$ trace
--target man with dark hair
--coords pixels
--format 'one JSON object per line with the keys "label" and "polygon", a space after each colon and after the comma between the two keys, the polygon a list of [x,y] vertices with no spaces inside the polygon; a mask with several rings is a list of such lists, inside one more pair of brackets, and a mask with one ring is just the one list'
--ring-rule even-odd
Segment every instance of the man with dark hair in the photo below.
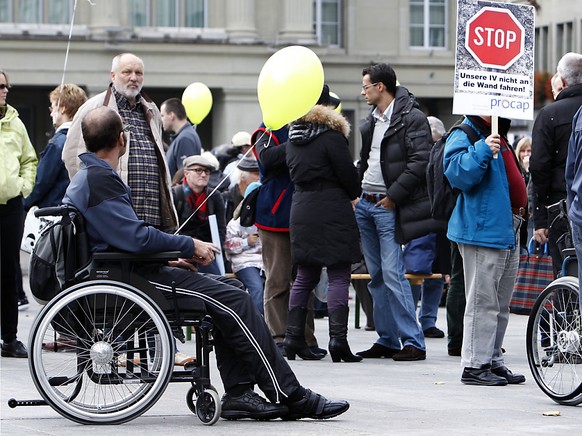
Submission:
{"label": "man with dark hair", "polygon": [[534,190],[533,202],[534,236],[535,240],[541,243],[548,242],[548,246],[553,263],[554,275],[558,277],[562,264],[562,256],[558,241],[562,235],[568,231],[567,221],[558,219],[560,212],[559,201],[566,199],[565,167],[568,151],[568,143],[572,130],[572,120],[577,110],[582,104],[582,54],[576,53],[567,53],[559,61],[557,67],[558,77],[561,81],[563,88],[555,98],[554,102],[541,109],[536,118],[532,132],[532,150],[529,169]]}
{"label": "man with dark hair", "polygon": [[371,348],[356,354],[366,358],[392,358],[398,361],[424,360],[426,356],[424,336],[417,319],[411,288],[405,274],[401,244],[439,229],[431,216],[425,178],[425,172],[432,143],[431,129],[426,117],[420,110],[415,98],[406,88],[397,85],[396,73],[388,64],[378,64],[364,69],[361,94],[372,108],[368,116],[361,123],[362,146],[360,162],[360,176],[362,195],[355,207],[356,218],[360,232],[365,261],[371,278],[368,288],[372,296],[374,322],[379,338]]}
{"label": "man with dark hair", "polygon": [[160,109],[163,127],[164,131],[174,134],[171,144],[166,153],[166,157],[171,178],[173,177],[177,170],[183,167],[182,161],[187,157],[194,155],[200,155],[202,151],[201,141],[196,131],[196,127],[188,121],[186,111],[181,101],[177,98],[170,98],[162,103]]}
{"label": "man with dark hair", "polygon": [[[303,418],[328,419],[343,413],[350,407],[346,401],[333,402],[301,386],[271,337],[270,333],[249,294],[236,287],[191,270],[162,265],[157,266],[136,267],[136,272],[150,282],[154,288],[163,294],[168,294],[173,286],[179,294],[200,300],[213,320],[216,329],[214,336],[218,366],[226,392],[222,400],[222,417],[228,419],[250,418],[263,420],[276,418],[295,419]],[[134,254],[145,254],[166,251],[180,251],[183,263],[195,261],[207,265],[211,263],[218,249],[212,244],[185,236],[165,233],[147,224],[136,216],[129,188],[121,180],[115,169],[126,150],[126,140],[120,117],[111,108],[101,107],[88,113],[82,122],[83,135],[89,152],[79,155],[83,165],[70,184],[63,203],[76,207],[84,217],[92,251],[119,250]],[[268,398],[270,403],[253,391],[255,382]]]}

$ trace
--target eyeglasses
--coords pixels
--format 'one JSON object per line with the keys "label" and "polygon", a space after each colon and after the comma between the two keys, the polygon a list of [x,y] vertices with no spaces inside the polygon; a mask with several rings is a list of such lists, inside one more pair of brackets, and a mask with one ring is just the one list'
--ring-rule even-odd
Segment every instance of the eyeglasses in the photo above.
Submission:
{"label": "eyeglasses", "polygon": [[0,84],[0,90],[9,89],[11,88],[10,85],[6,84]]}
{"label": "eyeglasses", "polygon": [[125,125],[123,125],[122,132],[126,133],[131,131],[131,125],[127,124]]}
{"label": "eyeglasses", "polygon": [[378,84],[378,82],[374,82],[376,83],[372,83],[367,85],[363,85],[362,88],[363,91],[367,91],[367,89],[374,86]]}
{"label": "eyeglasses", "polygon": [[206,168],[190,168],[186,170],[189,171],[193,171],[197,174],[199,175],[203,173],[207,175],[211,174],[211,170]]}

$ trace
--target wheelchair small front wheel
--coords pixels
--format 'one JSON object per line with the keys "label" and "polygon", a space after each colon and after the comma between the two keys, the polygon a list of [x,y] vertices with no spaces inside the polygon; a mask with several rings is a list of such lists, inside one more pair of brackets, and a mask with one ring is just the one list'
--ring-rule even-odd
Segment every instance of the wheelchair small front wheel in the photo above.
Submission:
{"label": "wheelchair small front wheel", "polygon": [[221,401],[217,392],[214,388],[208,388],[203,390],[202,394],[196,399],[195,413],[203,424],[208,425],[212,425],[216,423],[220,417],[221,413]]}
{"label": "wheelchair small front wheel", "polygon": [[579,290],[578,279],[573,277],[562,277],[552,282],[540,295],[534,305],[528,321],[526,346],[529,366],[535,381],[543,392],[557,403],[567,405],[576,405],[582,403],[582,331],[579,301]]}

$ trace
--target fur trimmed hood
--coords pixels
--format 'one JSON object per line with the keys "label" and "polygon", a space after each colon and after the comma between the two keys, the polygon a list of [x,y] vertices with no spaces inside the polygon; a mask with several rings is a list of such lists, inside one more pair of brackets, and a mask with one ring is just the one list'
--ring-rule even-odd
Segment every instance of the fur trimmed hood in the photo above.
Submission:
{"label": "fur trimmed hood", "polygon": [[337,131],[347,138],[350,133],[350,124],[344,116],[328,106],[319,105],[315,105],[306,115],[292,123],[289,130],[289,140],[296,144],[306,143],[329,130],[333,130]]}

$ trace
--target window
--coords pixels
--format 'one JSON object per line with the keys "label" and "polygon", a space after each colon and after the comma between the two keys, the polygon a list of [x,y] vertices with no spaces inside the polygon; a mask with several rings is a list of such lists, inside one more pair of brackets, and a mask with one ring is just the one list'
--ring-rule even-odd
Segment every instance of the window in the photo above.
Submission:
{"label": "window", "polygon": [[534,52],[535,58],[535,71],[546,71],[555,70],[555,68],[549,68],[549,51],[548,36],[549,30],[547,26],[535,28],[535,48]]}
{"label": "window", "polygon": [[342,0],[314,0],[313,6],[314,8],[314,30],[319,44],[322,45],[339,47],[341,44],[341,24]]}
{"label": "window", "polygon": [[49,1],[27,0],[0,0],[0,22],[7,23],[21,23],[44,24],[69,24],[71,19],[74,4],[74,0],[53,0]]}
{"label": "window", "polygon": [[206,26],[206,0],[129,0],[129,22],[132,27],[196,27],[201,28]]}
{"label": "window", "polygon": [[556,51],[558,55],[564,54],[572,51],[573,29],[573,22],[567,22],[565,23],[561,23],[557,25],[556,44]]}
{"label": "window", "polygon": [[414,47],[430,49],[437,48],[447,48],[447,4],[445,0],[410,0],[410,46]]}

